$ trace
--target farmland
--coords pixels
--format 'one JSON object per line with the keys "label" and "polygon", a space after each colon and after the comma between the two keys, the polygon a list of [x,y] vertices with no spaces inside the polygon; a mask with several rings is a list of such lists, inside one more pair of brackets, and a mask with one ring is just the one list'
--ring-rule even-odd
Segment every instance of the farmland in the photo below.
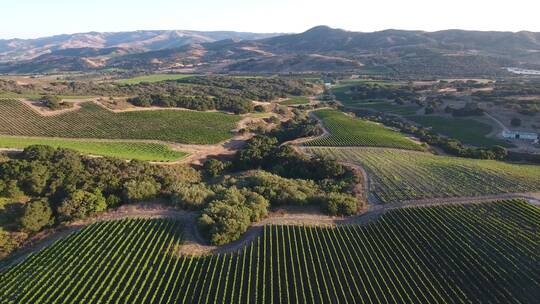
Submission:
{"label": "farmland", "polygon": [[247,246],[236,252],[199,257],[179,256],[174,253],[182,238],[181,223],[172,220],[156,219],[152,220],[130,219],[97,223],[67,237],[0,274],[0,302],[5,303],[273,303],[315,302],[384,303],[392,302],[406,303],[534,303],[540,288],[540,274],[535,256],[540,238],[540,210],[524,201],[515,200],[466,205],[394,209],[384,214],[376,221],[365,226],[352,225],[324,228],[301,226],[266,226],[260,236]]}
{"label": "farmland", "polygon": [[324,109],[313,112],[322,122],[325,128],[330,132],[329,136],[313,140],[306,143],[307,146],[371,146],[380,147],[399,148],[411,150],[424,150],[421,146],[397,132],[389,129],[379,124],[351,117],[343,113],[333,110]]}
{"label": "farmland", "polygon": [[490,125],[471,119],[444,118],[439,116],[413,116],[408,118],[426,127],[431,127],[433,131],[457,139],[466,144],[477,146],[488,146],[497,145],[508,146],[508,144],[503,141],[486,137],[493,129]]}
{"label": "farmland", "polygon": [[81,109],[53,116],[42,116],[17,100],[0,100],[0,134],[16,136],[114,139],[138,139],[167,141],[190,144],[214,144],[232,137],[231,131],[235,127],[241,116],[219,113],[169,110],[139,111],[116,113],[107,110],[93,103],[83,103]]}
{"label": "farmland", "polygon": [[310,102],[309,98],[301,96],[292,96],[288,98],[280,103],[280,104],[285,105],[298,105],[309,104]]}
{"label": "farmland", "polygon": [[56,148],[60,147],[75,150],[84,154],[113,157],[125,159],[131,159],[147,161],[162,161],[160,162],[175,161],[181,159],[187,155],[187,153],[172,150],[167,146],[163,144],[138,142],[126,142],[116,141],[112,142],[106,141],[97,141],[62,139],[23,137],[0,136],[0,148],[8,148],[23,149],[31,145],[48,145]]}
{"label": "farmland", "polygon": [[144,82],[151,83],[164,81],[171,80],[176,80],[194,76],[195,75],[185,74],[153,74],[151,75],[139,76],[127,79],[124,79],[118,80],[119,83],[124,84],[138,84]]}
{"label": "farmland", "polygon": [[390,149],[370,148],[308,148],[306,152],[329,156],[341,161],[360,164],[365,168],[370,178],[370,190],[382,203],[388,203],[419,199],[452,197],[475,196],[504,193],[540,191],[540,170],[538,166],[530,165],[520,165],[488,160],[475,160],[463,158],[440,156],[419,152]]}

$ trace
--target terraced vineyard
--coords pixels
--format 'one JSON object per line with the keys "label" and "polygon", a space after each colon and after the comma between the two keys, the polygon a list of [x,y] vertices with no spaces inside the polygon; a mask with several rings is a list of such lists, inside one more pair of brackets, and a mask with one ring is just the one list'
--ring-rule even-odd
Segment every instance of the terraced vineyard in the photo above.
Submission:
{"label": "terraced vineyard", "polygon": [[94,155],[115,157],[125,159],[131,159],[147,161],[161,161],[159,162],[175,161],[184,158],[188,153],[171,150],[167,145],[154,143],[113,141],[115,142],[98,141],[78,140],[22,137],[0,136],[0,148],[11,148],[22,149],[31,145],[46,145],[58,148],[58,147],[71,149],[85,154]]}
{"label": "terraced vineyard", "polygon": [[324,126],[330,133],[329,136],[313,140],[304,144],[307,146],[368,146],[398,148],[412,150],[423,150],[422,146],[416,143],[397,132],[375,123],[351,117],[339,111],[325,109],[313,112],[317,117],[321,119]]}
{"label": "terraced vineyard", "polygon": [[488,160],[476,160],[463,158],[439,156],[420,152],[375,148],[322,148],[307,148],[305,152],[329,156],[341,161],[362,165],[366,170],[370,178],[370,190],[381,202],[386,203],[429,198],[476,196],[504,193],[540,191],[540,167],[532,165],[520,165]]}
{"label": "terraced vineyard", "polygon": [[16,136],[79,138],[128,139],[142,139],[159,140],[190,144],[214,144],[227,139],[232,135],[230,130],[234,129],[240,118],[239,116],[220,113],[169,110],[141,111],[114,113],[92,103],[84,103],[81,109],[53,116],[42,116],[17,100],[0,100],[0,134]]}
{"label": "terraced vineyard", "polygon": [[181,237],[180,223],[170,220],[148,220],[136,219],[94,224],[30,257],[24,262],[0,274],[0,303],[306,303],[537,303],[540,287],[540,270],[538,266],[538,248],[540,241],[540,209],[522,201],[501,201],[503,202],[441,207],[403,208],[384,213],[377,221],[365,226],[341,226],[337,228],[316,228],[304,226],[266,226],[261,236],[239,252],[201,257],[177,257],[172,254]]}

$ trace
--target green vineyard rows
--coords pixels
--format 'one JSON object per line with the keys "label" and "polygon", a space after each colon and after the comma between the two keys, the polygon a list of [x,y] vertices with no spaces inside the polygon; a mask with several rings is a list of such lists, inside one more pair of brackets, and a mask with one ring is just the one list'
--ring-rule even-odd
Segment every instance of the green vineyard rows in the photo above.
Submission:
{"label": "green vineyard rows", "polygon": [[463,158],[440,156],[420,152],[375,148],[333,148],[321,147],[319,148],[306,148],[307,152],[331,157],[340,161],[359,164],[365,168],[370,180],[370,190],[382,203],[387,203],[418,199],[488,195],[492,194],[540,191],[540,167],[532,165],[519,165],[490,160],[476,160]]}
{"label": "green vineyard rows", "polygon": [[323,125],[330,132],[329,136],[313,140],[303,144],[309,146],[368,146],[379,147],[398,148],[410,150],[423,150],[423,147],[402,135],[398,132],[394,131],[376,123],[351,117],[341,112],[334,110],[323,109],[313,112],[317,117],[322,120]]}
{"label": "green vineyard rows", "polygon": [[172,220],[148,220],[136,219],[98,223],[87,227],[30,257],[25,261],[0,274],[0,303],[7,303],[500,303],[534,303],[540,295],[540,271],[537,257],[540,241],[540,209],[520,200],[478,204],[394,209],[384,214],[377,221],[364,226],[352,225],[323,228],[300,226],[266,226],[259,237],[238,252],[200,257],[177,256],[171,253],[181,238],[179,223]]}
{"label": "green vineyard rows", "polygon": [[167,145],[154,143],[113,141],[115,142],[62,139],[38,138],[0,136],[0,148],[11,148],[22,149],[32,145],[46,145],[58,148],[65,148],[75,150],[84,154],[113,157],[132,160],[131,159],[147,161],[162,161],[160,162],[175,161],[184,158],[188,153],[172,150]]}
{"label": "green vineyard rows", "polygon": [[162,140],[190,144],[214,144],[232,137],[231,130],[235,128],[236,123],[240,120],[239,116],[220,113],[169,110],[139,111],[116,113],[107,110],[93,103],[84,103],[81,109],[53,116],[42,116],[17,100],[0,99],[0,134],[17,136],[51,137],[74,138],[131,139]]}

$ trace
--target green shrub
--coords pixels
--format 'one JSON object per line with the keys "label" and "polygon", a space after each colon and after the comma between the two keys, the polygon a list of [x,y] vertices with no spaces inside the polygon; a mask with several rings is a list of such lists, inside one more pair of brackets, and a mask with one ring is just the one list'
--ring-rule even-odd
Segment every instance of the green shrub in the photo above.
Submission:
{"label": "green shrub", "polygon": [[123,187],[124,191],[123,192],[124,196],[127,201],[132,202],[147,200],[155,198],[159,192],[161,187],[159,183],[156,182],[154,178],[150,177],[146,177],[139,179],[133,179],[128,181],[124,183]]}
{"label": "green shrub", "polygon": [[24,229],[35,232],[39,231],[43,228],[53,223],[53,215],[52,210],[47,199],[40,199],[34,200],[26,204],[23,216],[21,218],[21,224]]}
{"label": "green shrub", "polygon": [[104,211],[107,207],[106,201],[101,192],[97,189],[93,192],[89,192],[81,190],[77,190],[70,194],[61,204],[57,211],[63,220],[83,219],[89,216],[98,212]]}
{"label": "green shrub", "polygon": [[330,193],[321,198],[321,209],[330,215],[334,215],[347,216],[356,214],[358,210],[358,203],[357,199],[353,196],[348,194],[338,193]]}
{"label": "green shrub", "polygon": [[200,210],[208,201],[215,193],[204,184],[200,183],[197,184],[177,184],[172,191],[171,199],[173,204],[186,209],[193,210]]}
{"label": "green shrub", "polygon": [[244,189],[240,190],[235,187],[232,187],[216,194],[216,197],[208,205],[204,210],[198,222],[199,227],[208,238],[213,245],[222,245],[238,239],[248,228],[252,221],[258,221],[267,215],[268,201],[260,195]]}

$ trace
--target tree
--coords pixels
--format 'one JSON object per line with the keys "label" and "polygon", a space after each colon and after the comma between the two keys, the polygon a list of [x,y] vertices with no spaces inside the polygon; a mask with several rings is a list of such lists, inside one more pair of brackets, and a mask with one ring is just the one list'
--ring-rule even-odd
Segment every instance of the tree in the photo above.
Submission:
{"label": "tree", "polygon": [[194,210],[200,210],[215,193],[204,184],[200,183],[197,184],[177,184],[172,191],[172,195],[171,196],[173,204],[187,209]]}
{"label": "tree", "polygon": [[357,199],[353,196],[347,194],[339,193],[331,193],[322,198],[323,204],[320,206],[323,210],[331,215],[336,215],[347,216],[355,214],[358,210],[358,204]]}
{"label": "tree", "polygon": [[93,192],[89,192],[81,190],[77,190],[70,194],[61,204],[57,211],[61,218],[67,220],[79,219],[83,219],[95,213],[99,212],[104,211],[107,207],[106,201],[99,189],[95,189]]}
{"label": "tree", "polygon": [[205,235],[209,238],[211,243],[215,245],[222,245],[238,239],[248,228],[251,222],[259,220],[267,215],[269,203],[265,198],[258,194],[245,189],[240,190],[235,187],[225,189],[216,194],[216,196],[203,211],[198,221],[199,227]]}
{"label": "tree", "polygon": [[23,216],[21,218],[21,224],[24,229],[35,232],[39,231],[43,228],[53,223],[53,215],[52,210],[47,199],[40,199],[34,200],[26,204]]}
{"label": "tree", "polygon": [[144,178],[134,179],[130,180],[124,183],[123,188],[123,194],[126,200],[130,202],[140,201],[152,199],[156,197],[161,188],[161,184],[157,183],[155,179],[151,177],[142,177]]}
{"label": "tree", "polygon": [[206,161],[203,165],[203,171],[205,176],[211,178],[216,177],[223,174],[230,166],[230,162],[223,162],[216,159],[211,158]]}

